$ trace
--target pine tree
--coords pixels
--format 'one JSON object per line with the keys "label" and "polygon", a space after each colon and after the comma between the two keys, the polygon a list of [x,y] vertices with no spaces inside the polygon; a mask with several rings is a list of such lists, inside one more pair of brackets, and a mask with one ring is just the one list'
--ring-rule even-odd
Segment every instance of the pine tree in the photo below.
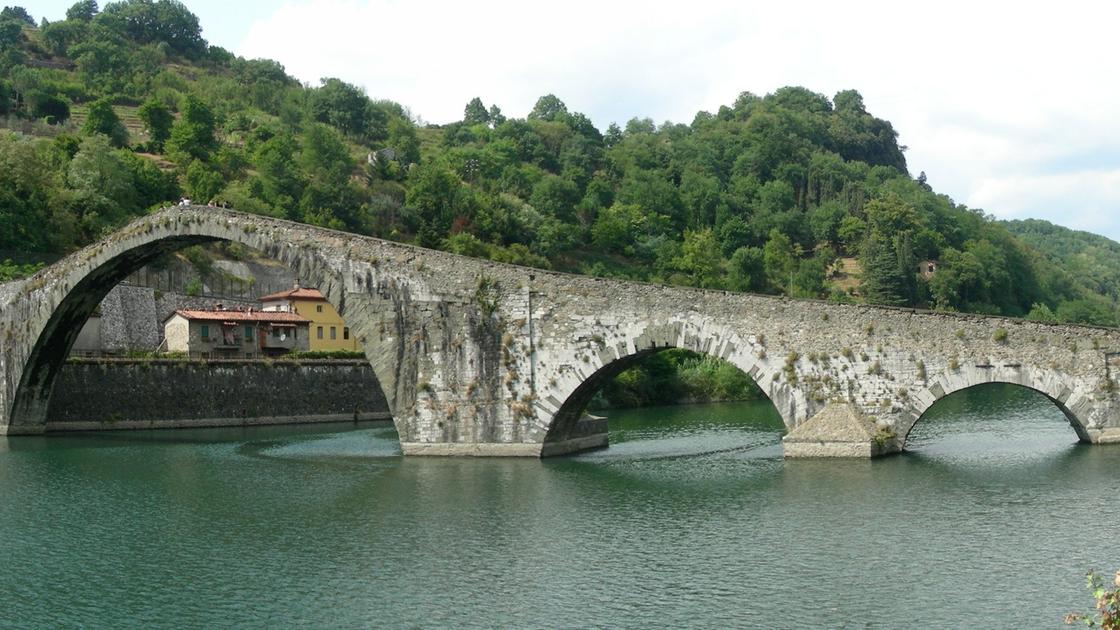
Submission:
{"label": "pine tree", "polygon": [[900,306],[907,303],[907,287],[906,276],[899,263],[899,255],[892,243],[878,232],[873,232],[865,243],[863,255],[863,273],[861,290],[866,301],[871,303]]}

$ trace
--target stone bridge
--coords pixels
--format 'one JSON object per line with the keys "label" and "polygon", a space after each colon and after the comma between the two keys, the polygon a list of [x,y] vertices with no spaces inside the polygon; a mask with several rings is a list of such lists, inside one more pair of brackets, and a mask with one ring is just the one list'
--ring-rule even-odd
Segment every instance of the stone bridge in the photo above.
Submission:
{"label": "stone bridge", "polygon": [[356,334],[383,390],[406,454],[548,456],[606,445],[606,422],[582,413],[596,390],[609,378],[649,354],[674,346],[724,358],[754,378],[776,407],[789,431],[783,443],[788,456],[841,455],[863,457],[901,450],[912,427],[935,401],[953,392],[984,383],[1011,382],[1043,393],[1063,411],[1082,442],[1120,442],[1120,411],[1117,382],[1120,360],[1120,330],[1036,323],[1021,320],[797,300],[582,277],[501,264],[259,216],[206,207],[188,206],[160,210],[24,280],[0,284],[0,434],[35,434],[48,429],[46,412],[54,381],[83,322],[108,291],[134,270],[163,254],[193,244],[224,240],[245,244],[291,266],[306,283],[318,286]]}

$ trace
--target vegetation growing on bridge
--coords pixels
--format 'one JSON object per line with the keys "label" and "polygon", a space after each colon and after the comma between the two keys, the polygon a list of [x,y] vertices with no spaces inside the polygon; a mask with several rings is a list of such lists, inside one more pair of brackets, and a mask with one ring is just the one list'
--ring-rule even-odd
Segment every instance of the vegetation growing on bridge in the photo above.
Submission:
{"label": "vegetation growing on bridge", "polygon": [[26,276],[32,274],[43,266],[41,263],[33,263],[23,264],[15,263],[10,259],[4,259],[0,264],[0,282],[6,281]]}
{"label": "vegetation growing on bridge", "polygon": [[220,201],[239,209],[520,264],[686,285],[1011,315],[1114,325],[1120,289],[1106,266],[1088,264],[1080,243],[1044,255],[984,213],[935,193],[923,173],[911,178],[892,124],[869,113],[859,93],[848,89],[829,98],[800,87],[785,87],[763,97],[747,93],[715,112],[699,112],[688,125],[636,119],[601,130],[554,95],[544,95],[524,118],[512,117],[476,98],[466,105],[461,122],[419,127],[401,104],[370,98],[358,88],[332,77],[313,87],[301,85],[272,60],[244,60],[205,42],[197,18],[177,1],[126,0],[104,5],[85,0],[37,25],[21,8],[8,8],[0,18],[0,118],[26,135],[0,134],[0,248],[64,252],[93,241],[132,217],[185,195],[199,202]]}

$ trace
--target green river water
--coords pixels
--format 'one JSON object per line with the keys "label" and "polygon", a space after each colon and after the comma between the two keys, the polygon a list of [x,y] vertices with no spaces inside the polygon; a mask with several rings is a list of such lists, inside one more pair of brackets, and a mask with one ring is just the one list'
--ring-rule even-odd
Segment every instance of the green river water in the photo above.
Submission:
{"label": "green river water", "polygon": [[1120,569],[1120,446],[1081,446],[1060,412],[1041,396],[1020,388],[992,386],[959,393],[939,403],[914,430],[906,454],[873,461],[784,461],[780,449],[781,424],[769,402],[610,411],[611,448],[552,460],[401,458],[392,427],[348,425],[109,433],[0,439],[0,627],[443,627],[476,628],[597,627],[1058,628],[1064,612],[1088,608],[1084,571]]}

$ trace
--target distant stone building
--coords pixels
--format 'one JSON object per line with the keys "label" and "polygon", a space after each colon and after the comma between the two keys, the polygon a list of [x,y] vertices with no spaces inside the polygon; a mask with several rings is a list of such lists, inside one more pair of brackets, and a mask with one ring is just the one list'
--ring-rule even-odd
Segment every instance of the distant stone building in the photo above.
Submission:
{"label": "distant stone building", "polygon": [[271,294],[259,298],[264,312],[277,312],[296,313],[310,320],[310,351],[355,351],[359,349],[356,339],[351,336],[349,328],[339,314],[317,289],[297,286],[292,289]]}
{"label": "distant stone building", "polygon": [[305,351],[309,349],[309,320],[295,312],[269,312],[254,310],[197,310],[179,309],[164,321],[165,349],[170,352],[183,352],[193,357],[210,358],[256,358],[282,355],[294,351]]}
{"label": "distant stone building", "polygon": [[928,280],[935,275],[940,265],[939,261],[933,260],[924,260],[919,263],[918,268],[919,274],[923,279]]}

